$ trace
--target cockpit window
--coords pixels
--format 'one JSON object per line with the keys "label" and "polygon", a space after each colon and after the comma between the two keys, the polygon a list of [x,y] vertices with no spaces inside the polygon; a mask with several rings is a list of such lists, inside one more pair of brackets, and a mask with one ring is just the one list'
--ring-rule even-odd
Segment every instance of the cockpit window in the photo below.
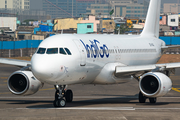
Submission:
{"label": "cockpit window", "polygon": [[62,54],[66,55],[66,53],[63,48],[60,48],[60,54]]}
{"label": "cockpit window", "polygon": [[58,54],[58,48],[48,48],[46,53],[49,54]]}
{"label": "cockpit window", "polygon": [[64,48],[68,54],[69,55],[71,55],[71,53],[69,49],[68,48]]}
{"label": "cockpit window", "polygon": [[39,48],[37,52],[37,54],[44,54],[46,50],[46,48]]}

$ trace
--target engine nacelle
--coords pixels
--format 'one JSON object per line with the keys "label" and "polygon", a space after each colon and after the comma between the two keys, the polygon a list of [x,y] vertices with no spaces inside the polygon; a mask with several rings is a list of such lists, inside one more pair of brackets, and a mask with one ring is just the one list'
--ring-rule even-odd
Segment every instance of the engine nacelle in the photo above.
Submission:
{"label": "engine nacelle", "polygon": [[144,74],[141,78],[139,84],[140,90],[145,96],[150,97],[161,97],[165,95],[171,90],[172,86],[172,82],[170,78],[164,74],[159,72],[151,72]]}
{"label": "engine nacelle", "polygon": [[43,83],[36,79],[32,73],[31,71],[17,71],[13,73],[13,75],[12,73],[8,79],[8,87],[11,92],[16,95],[31,95],[35,93],[42,87],[43,87]]}

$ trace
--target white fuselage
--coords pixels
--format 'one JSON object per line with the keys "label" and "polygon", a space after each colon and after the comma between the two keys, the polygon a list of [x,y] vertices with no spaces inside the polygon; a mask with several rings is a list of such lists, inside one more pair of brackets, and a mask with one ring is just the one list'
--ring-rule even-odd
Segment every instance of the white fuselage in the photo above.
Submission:
{"label": "white fuselage", "polygon": [[43,82],[55,85],[60,84],[58,85],[79,84],[110,84],[123,83],[133,78],[130,76],[116,78],[113,74],[116,66],[130,66],[143,65],[154,64],[160,59],[161,55],[161,46],[165,44],[163,41],[153,37],[152,38],[148,37],[143,37],[139,35],[94,35],[79,35],[73,34],[75,35],[56,35],[48,38],[43,41],[39,46],[39,48],[68,48],[72,54],[70,55],[66,54],[60,54],[60,50],[55,54],[45,54],[47,53],[41,54],[35,53],[32,58],[32,71],[36,78]]}

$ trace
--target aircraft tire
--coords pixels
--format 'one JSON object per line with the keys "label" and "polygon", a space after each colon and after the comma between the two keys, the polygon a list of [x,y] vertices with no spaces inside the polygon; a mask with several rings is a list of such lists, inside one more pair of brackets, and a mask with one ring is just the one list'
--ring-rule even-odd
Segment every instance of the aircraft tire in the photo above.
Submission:
{"label": "aircraft tire", "polygon": [[150,103],[156,103],[157,99],[158,98],[149,98]]}
{"label": "aircraft tire", "polygon": [[139,93],[139,103],[145,103],[146,102],[146,98],[140,91]]}
{"label": "aircraft tire", "polygon": [[72,102],[73,98],[73,94],[72,90],[67,90],[65,95],[66,101],[67,102]]}
{"label": "aircraft tire", "polygon": [[66,101],[63,99],[59,99],[61,100],[58,100],[59,107],[65,107],[66,105]]}
{"label": "aircraft tire", "polygon": [[65,107],[66,105],[66,101],[63,99],[59,99],[61,100],[54,100],[53,104],[55,108],[56,107]]}
{"label": "aircraft tire", "polygon": [[57,94],[59,94],[59,90],[56,90],[55,95],[55,100],[58,100],[59,95]]}
{"label": "aircraft tire", "polygon": [[58,107],[56,103],[57,100],[54,100],[53,103],[54,107]]}

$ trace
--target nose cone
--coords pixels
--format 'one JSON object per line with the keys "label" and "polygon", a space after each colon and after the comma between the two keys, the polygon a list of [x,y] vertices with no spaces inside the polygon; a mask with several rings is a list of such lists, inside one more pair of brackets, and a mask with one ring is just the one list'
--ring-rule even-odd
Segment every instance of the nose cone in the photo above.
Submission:
{"label": "nose cone", "polygon": [[33,73],[37,79],[41,81],[45,81],[50,80],[53,76],[53,72],[51,68],[49,68],[50,64],[49,66],[49,62],[44,56],[36,55],[37,54],[33,55],[31,62],[32,70]]}

